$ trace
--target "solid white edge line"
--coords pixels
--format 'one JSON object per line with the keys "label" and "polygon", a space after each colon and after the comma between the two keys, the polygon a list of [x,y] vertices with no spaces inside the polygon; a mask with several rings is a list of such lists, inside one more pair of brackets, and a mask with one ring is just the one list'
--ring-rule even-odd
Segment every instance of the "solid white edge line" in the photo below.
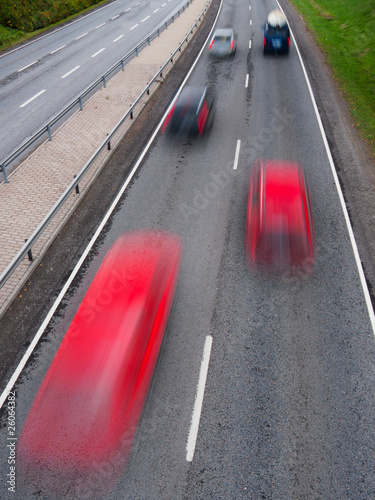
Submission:
{"label": "solid white edge line", "polygon": [[65,78],[74,72],[81,67],[79,66],[77,66],[71,70],[60,78],[63,79]]}
{"label": "solid white edge line", "polygon": [[203,402],[205,388],[209,364],[212,345],[213,336],[206,336],[203,353],[197,387],[195,403],[192,415],[190,428],[186,448],[186,460],[190,463],[193,459],[199,427],[201,413]]}
{"label": "solid white edge line", "polygon": [[247,74],[246,77],[245,84],[245,88],[248,88],[249,78],[249,74]]}
{"label": "solid white edge line", "polygon": [[18,72],[20,72],[24,70],[37,63],[39,61],[37,60],[34,61],[26,66],[18,70]]}
{"label": "solid white edge line", "polygon": [[42,90],[27,101],[25,102],[21,105],[20,106],[21,108],[26,106],[27,105],[42,94],[47,90]]}
{"label": "solid white edge line", "polygon": [[51,55],[59,51],[65,47],[67,45],[64,45],[62,46],[57,49],[56,49],[50,53]]}
{"label": "solid white edge line", "polygon": [[235,170],[237,170],[239,157],[241,142],[242,141],[238,139],[237,141],[235,155],[234,163],[233,168]]}
{"label": "solid white edge line", "polygon": [[116,42],[124,36],[125,35],[120,35],[120,36],[113,40],[113,42]]}
{"label": "solid white edge line", "polygon": [[100,234],[112,213],[116,207],[126,189],[139,167],[170,111],[177,97],[181,92],[201,56],[211,36],[222,8],[223,0],[221,2],[213,25],[196,59],[187,74],[170,105],[165,112],[162,118],[152,135],[133,168],[99,226],[65,284],[36,334],[29,347],[25,353],[7,385],[6,386],[0,397],[0,409],[1,409],[10,391],[15,383],[40,339],[52,317],[87,256]]}
{"label": "solid white edge line", "polygon": [[76,40],[78,40],[87,35],[88,35],[88,32],[85,33],[76,38]]}
{"label": "solid white edge line", "polygon": [[97,56],[99,54],[105,50],[105,48],[100,49],[98,52],[97,52],[90,57],[93,58]]}
{"label": "solid white edge line", "polygon": [[[334,180],[343,212],[352,247],[359,275],[372,328],[374,336],[375,334],[375,316],[369,291],[367,285],[358,250],[350,220],[343,195],[337,174],[332,155],[321,119],[310,82],[298,47],[292,30],[290,30],[291,36],[299,58],[305,78],[319,127]],[[278,1],[276,1],[280,9],[284,12]]]}

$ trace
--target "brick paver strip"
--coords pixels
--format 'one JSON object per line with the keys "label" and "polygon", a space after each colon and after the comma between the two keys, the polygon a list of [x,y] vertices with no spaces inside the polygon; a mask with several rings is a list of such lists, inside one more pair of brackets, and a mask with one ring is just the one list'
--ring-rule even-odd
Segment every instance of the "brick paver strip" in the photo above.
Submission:
{"label": "brick paver strip", "polygon": [[[47,141],[41,146],[17,169],[9,177],[9,184],[0,183],[0,211],[1,215],[0,242],[1,253],[0,270],[1,275],[23,245],[43,220],[78,173],[119,121],[167,59],[183,40],[204,8],[208,0],[194,0],[182,14],[146,48],[139,52],[139,56],[132,60],[99,91],[85,104],[82,111],[77,111],[53,136],[52,141]],[[18,292],[22,295],[22,287],[67,218],[79,201],[80,197],[73,193],[63,208],[44,232],[32,249],[34,260],[31,264],[26,257],[0,291],[0,318]],[[86,189],[98,174],[110,152],[105,150],[97,162],[84,177],[80,185],[80,193]],[[129,119],[126,127],[130,126]]]}

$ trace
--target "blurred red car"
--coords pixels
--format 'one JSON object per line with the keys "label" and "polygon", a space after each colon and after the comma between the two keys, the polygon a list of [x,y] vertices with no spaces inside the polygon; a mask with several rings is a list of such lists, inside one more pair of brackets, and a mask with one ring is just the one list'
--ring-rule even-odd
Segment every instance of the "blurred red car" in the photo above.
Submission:
{"label": "blurred red car", "polygon": [[84,471],[105,462],[107,467],[118,465],[118,459],[112,460],[110,455],[119,450],[122,458],[129,455],[132,441],[147,394],[163,337],[176,286],[182,252],[180,237],[152,230],[122,235],[109,250],[82,302],[57,352],[32,405],[18,443],[18,451],[23,464],[40,467],[54,471],[61,470]]}
{"label": "blurred red car", "polygon": [[314,259],[315,236],[311,206],[307,184],[303,171],[300,165],[294,162],[277,160],[257,160],[254,164],[251,175],[248,202],[245,244],[245,250],[251,265],[264,264],[279,266],[301,266],[308,270],[313,269]]}

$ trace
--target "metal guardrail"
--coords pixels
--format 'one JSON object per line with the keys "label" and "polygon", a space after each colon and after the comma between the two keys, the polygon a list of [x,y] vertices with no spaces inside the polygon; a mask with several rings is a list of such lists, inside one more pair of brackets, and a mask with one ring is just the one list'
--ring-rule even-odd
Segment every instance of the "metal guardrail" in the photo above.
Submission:
{"label": "metal guardrail", "polygon": [[[9,265],[0,276],[0,290],[27,254],[31,255],[31,249],[41,235],[53,219],[74,190],[78,187],[80,181],[106,147],[107,149],[111,140],[123,124],[128,118],[133,119],[133,113],[134,109],[139,103],[146,93],[148,96],[150,92],[150,87],[154,84],[156,80],[162,77],[164,69],[169,65],[173,65],[176,54],[181,51],[182,46],[188,42],[189,36],[193,34],[194,30],[198,25],[212,0],[208,0],[204,8],[183,40],[172,54],[168,58],[162,67],[158,71],[144,89],[129,109],[110,133],[74,179],[54,206],[15,257]],[[187,3],[193,2],[191,0]]]}
{"label": "metal guardrail", "polygon": [[160,36],[160,33],[167,29],[170,24],[174,23],[175,19],[191,4],[193,0],[188,0],[180,9],[138,45],[110,68],[109,70],[88,87],[77,97],[73,100],[61,111],[31,137],[25,141],[13,152],[6,157],[0,164],[0,170],[3,174],[4,182],[8,183],[6,168],[13,163],[28,149],[36,142],[44,136],[48,134],[49,141],[53,139],[51,131],[53,126],[57,123],[67,114],[79,105],[81,111],[83,106],[83,100],[93,92],[95,88],[102,85],[105,89],[107,80],[121,68],[123,72],[125,63],[130,61],[134,56],[138,56],[139,51],[150,43],[154,39]]}

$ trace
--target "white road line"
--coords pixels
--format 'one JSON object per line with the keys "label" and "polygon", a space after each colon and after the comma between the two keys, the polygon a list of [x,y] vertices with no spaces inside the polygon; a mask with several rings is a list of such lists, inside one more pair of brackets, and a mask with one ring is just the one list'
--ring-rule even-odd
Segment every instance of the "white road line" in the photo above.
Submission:
{"label": "white road line", "polygon": [[250,39],[249,41],[249,48],[250,50],[252,46],[252,42]]}
{"label": "white road line", "polygon": [[21,105],[20,106],[21,108],[26,106],[27,105],[42,94],[47,90],[42,90],[27,101]]}
{"label": "white road line", "polygon": [[237,142],[235,156],[233,168],[235,170],[237,170],[239,157],[241,142],[241,140],[237,140]]}
{"label": "white road line", "polygon": [[101,27],[106,24],[105,22],[97,26],[96,27],[95,29],[97,29]]}
{"label": "white road line", "polygon": [[56,49],[50,53],[51,55],[57,52],[65,47],[67,45],[64,45],[62,46],[57,49]]}
{"label": "white road line", "polygon": [[142,23],[151,17],[150,16],[149,14],[147,17],[142,20],[141,19],[141,23]]}
{"label": "white road line", "polygon": [[160,9],[158,7],[157,9],[152,12],[155,13]]}
{"label": "white road line", "polygon": [[131,28],[129,29],[131,30],[135,29],[139,24],[139,23],[135,25]]}
{"label": "white road line", "polygon": [[80,68],[80,66],[77,66],[70,71],[61,77],[61,79],[64,79],[65,78]]}
{"label": "white road line", "polygon": [[129,12],[132,8],[131,7],[126,10],[123,12],[125,13]]}
{"label": "white road line", "polygon": [[250,27],[252,24],[252,20],[250,20]]}
{"label": "white road line", "polygon": [[[319,112],[309,78],[308,77],[303,60],[298,47],[292,30],[290,30],[291,36],[299,58],[305,78],[310,96],[325,148],[336,187],[343,212],[355,260],[361,283],[373,333],[375,336],[375,316],[366,280],[361,262],[361,260],[348,213],[338,177],[332,155],[325,132]],[[280,9],[284,12],[278,1],[276,1]]]}
{"label": "white road line", "polygon": [[141,2],[137,2],[139,3],[135,4],[135,7],[141,4]]}
{"label": "white road line", "polygon": [[37,60],[34,61],[26,66],[18,70],[18,72],[20,72],[24,70],[37,63],[39,61]]}
{"label": "white road line", "polygon": [[105,48],[100,49],[98,52],[97,52],[90,57],[93,58],[97,56],[99,54],[105,50]]}
{"label": "white road line", "polygon": [[192,416],[190,429],[186,449],[187,452],[186,459],[189,463],[193,460],[200,420],[201,413],[206,382],[209,363],[212,345],[212,336],[207,336],[205,342],[201,364],[199,378],[198,380],[196,397]]}
{"label": "white road line", "polygon": [[87,32],[83,34],[76,38],[76,40],[78,40],[83,37],[89,34]]}
{"label": "white road line", "polygon": [[250,6],[252,5],[249,5],[249,9],[250,11],[252,7]]}
{"label": "white road line", "polygon": [[163,3],[161,7],[165,6],[166,4],[165,2],[164,5]]}
{"label": "white road line", "polygon": [[113,20],[119,17],[121,15],[119,14],[115,16],[110,19]]}
{"label": "white road line", "polygon": [[120,36],[113,40],[113,42],[116,42],[121,39],[124,35],[120,35]]}
{"label": "white road line", "polygon": [[245,84],[245,88],[248,88],[249,78],[249,74],[247,74],[246,77]]}

